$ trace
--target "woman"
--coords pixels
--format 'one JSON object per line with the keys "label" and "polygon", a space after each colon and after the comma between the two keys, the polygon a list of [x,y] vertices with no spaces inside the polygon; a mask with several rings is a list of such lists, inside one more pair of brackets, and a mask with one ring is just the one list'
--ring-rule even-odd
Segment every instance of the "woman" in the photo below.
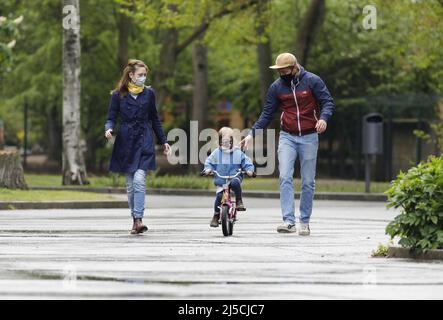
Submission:
{"label": "woman", "polygon": [[145,63],[139,60],[130,60],[124,69],[123,74],[116,88],[112,93],[109,109],[108,118],[105,125],[105,136],[108,140],[112,138],[113,131],[119,116],[121,125],[115,140],[110,163],[110,171],[125,174],[129,206],[133,220],[132,234],[144,233],[148,229],[143,223],[147,171],[156,169],[153,131],[163,147],[165,155],[171,151],[157,113],[154,90],[144,85],[149,70]]}

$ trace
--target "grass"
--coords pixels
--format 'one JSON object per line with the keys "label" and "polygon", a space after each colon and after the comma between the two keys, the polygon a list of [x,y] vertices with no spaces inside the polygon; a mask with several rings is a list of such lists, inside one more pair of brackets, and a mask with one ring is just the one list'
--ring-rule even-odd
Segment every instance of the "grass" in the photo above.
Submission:
{"label": "grass", "polygon": [[393,245],[393,243],[391,240],[388,245],[385,245],[380,243],[378,247],[373,251],[372,252],[371,257],[387,257],[388,253],[388,249],[390,245]]}
{"label": "grass", "polygon": [[[156,176],[152,173],[148,174],[147,184],[148,188],[169,188],[192,189],[213,189],[213,178],[203,178],[196,175],[174,176],[167,175],[163,176]],[[316,192],[365,192],[365,181],[317,179],[316,184]],[[279,191],[279,181],[277,177],[267,178],[258,177],[254,179],[245,178],[243,184],[243,190]],[[112,174],[108,176],[89,176],[91,184],[84,187],[108,188],[109,187],[125,187],[124,176]],[[61,176],[57,175],[48,175],[26,174],[25,178],[29,186],[43,186],[48,187],[57,186],[61,186]],[[389,182],[371,182],[371,193],[382,193],[389,188]],[[295,191],[300,191],[301,185],[300,179],[295,179],[294,182]]]}
{"label": "grass", "polygon": [[73,191],[56,191],[34,190],[12,190],[8,189],[0,188],[0,201],[34,201],[38,202],[47,201],[86,201],[115,200],[114,196],[103,194],[99,194],[87,192]]}

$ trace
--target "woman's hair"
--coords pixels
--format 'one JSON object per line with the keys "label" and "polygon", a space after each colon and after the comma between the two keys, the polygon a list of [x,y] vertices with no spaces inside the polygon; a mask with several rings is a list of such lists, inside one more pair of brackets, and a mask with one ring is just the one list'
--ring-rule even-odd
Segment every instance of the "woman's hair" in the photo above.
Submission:
{"label": "woman's hair", "polygon": [[149,68],[147,66],[143,61],[134,59],[131,59],[126,66],[123,71],[123,72],[122,76],[113,92],[117,92],[117,90],[120,94],[120,97],[123,98],[128,92],[128,85],[131,80],[129,76],[129,73],[135,73],[138,68],[145,68],[147,73],[149,72]]}

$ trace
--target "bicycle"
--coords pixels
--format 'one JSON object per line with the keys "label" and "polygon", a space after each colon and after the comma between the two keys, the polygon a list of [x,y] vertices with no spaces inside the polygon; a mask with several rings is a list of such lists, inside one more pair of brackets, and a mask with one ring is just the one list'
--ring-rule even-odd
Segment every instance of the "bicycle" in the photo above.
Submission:
{"label": "bicycle", "polygon": [[[237,212],[236,203],[233,199],[235,196],[234,192],[230,188],[230,182],[241,174],[247,172],[240,169],[235,175],[231,176],[224,176],[220,175],[216,170],[212,171],[207,175],[204,169],[200,174],[202,176],[212,176],[215,174],[222,179],[226,179],[226,183],[223,186],[223,193],[220,208],[220,222],[219,222],[222,226],[222,231],[224,236],[231,236],[233,233],[233,228],[236,221]],[[254,171],[252,178],[256,178],[256,174]]]}

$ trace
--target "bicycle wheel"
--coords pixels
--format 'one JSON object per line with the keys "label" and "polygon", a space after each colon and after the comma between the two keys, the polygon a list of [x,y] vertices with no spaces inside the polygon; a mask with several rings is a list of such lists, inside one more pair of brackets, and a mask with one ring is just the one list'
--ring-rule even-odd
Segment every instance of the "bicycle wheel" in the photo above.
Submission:
{"label": "bicycle wheel", "polygon": [[230,220],[230,229],[229,236],[231,236],[233,234],[234,222],[233,220]]}
{"label": "bicycle wheel", "polygon": [[228,236],[232,235],[232,222],[230,222],[229,215],[229,206],[225,205],[222,208],[221,217],[222,231],[224,236]]}

